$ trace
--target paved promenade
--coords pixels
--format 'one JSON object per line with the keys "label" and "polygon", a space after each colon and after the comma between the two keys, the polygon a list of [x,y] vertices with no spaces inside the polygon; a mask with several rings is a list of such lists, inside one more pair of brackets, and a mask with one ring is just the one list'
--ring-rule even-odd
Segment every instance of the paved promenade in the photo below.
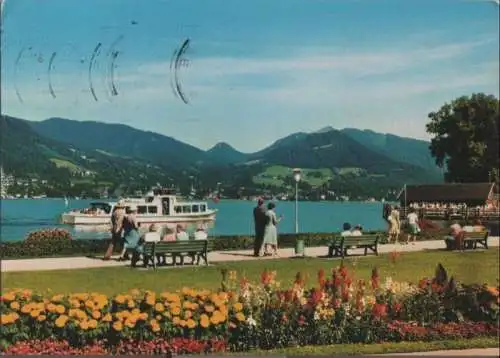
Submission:
{"label": "paved promenade", "polygon": [[[129,265],[129,262],[103,261],[99,258],[81,257],[70,257],[66,258],[51,258],[8,260],[1,260],[1,272],[37,271],[50,270],[64,270],[89,268],[112,267]],[[388,253],[394,251],[406,252],[443,249],[445,248],[444,242],[440,240],[438,241],[426,241],[418,242],[414,245],[401,245],[387,244],[379,246],[379,253]],[[254,258],[251,250],[243,250],[239,251],[217,251],[209,253],[208,257],[210,263],[225,262],[230,262],[248,260],[269,260],[276,259],[271,257],[259,258]],[[306,248],[306,255],[310,257],[324,257],[327,253],[327,247],[313,247],[311,248]],[[286,258],[295,257],[294,249],[280,249],[280,258]],[[489,247],[499,247],[499,237],[491,237],[489,240]],[[362,254],[364,250],[351,250],[355,254]],[[373,257],[371,255],[366,257]]]}

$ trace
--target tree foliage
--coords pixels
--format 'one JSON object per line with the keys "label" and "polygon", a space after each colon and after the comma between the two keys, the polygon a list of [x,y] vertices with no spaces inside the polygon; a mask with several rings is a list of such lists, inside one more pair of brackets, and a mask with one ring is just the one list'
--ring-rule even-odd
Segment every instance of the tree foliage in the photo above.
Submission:
{"label": "tree foliage", "polygon": [[426,126],[427,132],[433,136],[430,146],[431,154],[435,159],[438,166],[446,168],[445,180],[449,182],[479,182],[498,181],[499,155],[499,138],[500,104],[499,99],[492,95],[487,95],[483,93],[476,93],[469,97],[465,96],[456,99],[450,103],[444,104],[439,110],[428,115],[430,121]]}

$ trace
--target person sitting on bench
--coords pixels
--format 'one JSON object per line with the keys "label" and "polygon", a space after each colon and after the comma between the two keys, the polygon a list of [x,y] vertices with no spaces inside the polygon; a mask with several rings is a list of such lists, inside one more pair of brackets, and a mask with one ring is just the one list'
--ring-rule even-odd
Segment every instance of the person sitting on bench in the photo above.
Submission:
{"label": "person sitting on bench", "polygon": [[463,240],[465,233],[458,221],[456,221],[450,226],[450,230],[449,235],[445,239],[446,248],[449,250],[458,249],[461,247],[461,241]]}

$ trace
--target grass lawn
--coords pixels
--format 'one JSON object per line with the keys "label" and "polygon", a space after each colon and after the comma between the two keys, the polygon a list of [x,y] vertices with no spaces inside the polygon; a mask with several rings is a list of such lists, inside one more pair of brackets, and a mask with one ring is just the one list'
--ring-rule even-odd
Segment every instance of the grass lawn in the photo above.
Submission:
{"label": "grass lawn", "polygon": [[[25,288],[43,291],[49,288],[54,292],[61,293],[89,291],[110,294],[116,294],[134,288],[146,289],[158,291],[179,289],[185,286],[195,288],[216,289],[220,288],[220,268],[237,271],[239,276],[243,275],[253,282],[258,281],[263,270],[276,270],[283,287],[291,283],[299,270],[307,276],[309,285],[315,285],[318,269],[323,268],[328,273],[330,269],[339,265],[340,260],[311,258],[309,259],[288,259],[257,261],[245,261],[215,264],[209,267],[189,267],[152,270],[142,270],[120,267],[51,271],[2,273],[2,288]],[[345,262],[356,278],[369,279],[373,267],[378,267],[382,281],[388,276],[398,281],[416,282],[423,277],[431,277],[437,264],[441,263],[458,281],[466,283],[486,283],[497,286],[499,276],[498,249],[493,248],[486,251],[466,252],[426,251],[428,252],[401,253],[394,264],[389,255],[385,255],[357,258],[347,258]]]}
{"label": "grass lawn", "polygon": [[475,338],[464,340],[451,340],[428,342],[408,342],[392,343],[370,344],[343,344],[323,346],[310,346],[284,349],[267,351],[254,351],[248,354],[253,356],[258,355],[283,355],[290,356],[299,355],[303,356],[320,355],[326,356],[341,355],[360,355],[377,354],[398,353],[423,352],[441,350],[458,350],[478,348],[498,348],[498,338]]}

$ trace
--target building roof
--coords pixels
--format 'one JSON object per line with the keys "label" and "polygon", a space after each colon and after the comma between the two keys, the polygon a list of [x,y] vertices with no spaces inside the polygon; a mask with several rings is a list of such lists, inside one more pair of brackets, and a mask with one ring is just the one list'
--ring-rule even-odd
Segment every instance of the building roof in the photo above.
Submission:
{"label": "building roof", "polygon": [[398,197],[403,207],[405,200],[407,205],[413,202],[426,202],[435,203],[439,202],[446,203],[465,203],[468,205],[481,205],[485,204],[490,195],[495,184],[491,183],[449,183],[451,184],[431,185],[418,185],[406,186],[406,199],[404,189]]}

